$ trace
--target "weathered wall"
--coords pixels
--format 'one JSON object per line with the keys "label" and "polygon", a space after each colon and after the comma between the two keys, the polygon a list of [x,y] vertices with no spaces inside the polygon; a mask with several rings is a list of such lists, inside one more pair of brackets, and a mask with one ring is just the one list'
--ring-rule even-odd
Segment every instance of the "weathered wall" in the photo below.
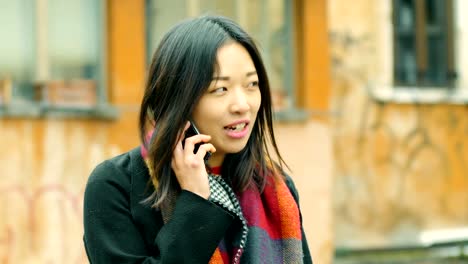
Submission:
{"label": "weathered wall", "polygon": [[4,119],[0,121],[0,263],[87,263],[82,241],[82,203],[84,186],[88,176],[96,164],[133,147],[138,144],[137,121],[138,107],[142,94],[145,65],[144,52],[143,1],[126,0],[117,2],[109,2],[108,9],[108,41],[109,63],[108,88],[110,101],[120,112],[119,120],[111,121],[58,119]]}
{"label": "weathered wall", "polygon": [[300,196],[300,202],[303,218],[303,222],[314,263],[326,264],[331,263],[334,247],[333,239],[332,196],[332,176],[333,166],[332,153],[333,151],[331,133],[329,126],[320,122],[309,121],[304,123],[284,124],[280,123],[276,125],[276,132],[278,144],[283,157],[292,170],[291,175],[294,180]]}
{"label": "weathered wall", "polygon": [[0,259],[5,263],[85,263],[84,252],[81,245],[82,233],[82,202],[84,185],[91,169],[100,161],[121,151],[122,147],[110,141],[110,132],[115,124],[95,122],[53,120],[47,121],[38,120],[10,121],[2,120],[0,124],[1,135],[0,142],[2,149],[0,160],[1,173],[0,184],[0,229]]}
{"label": "weathered wall", "polygon": [[[335,162],[334,195],[335,242],[339,246],[374,246],[416,242],[420,231],[426,229],[463,226],[468,225],[468,166],[468,106],[440,103],[425,104],[389,102],[379,102],[368,94],[379,87],[368,86],[369,80],[386,85],[391,84],[392,68],[391,22],[390,1],[359,0],[350,5],[344,0],[330,0],[329,5],[330,35],[333,64],[333,92],[332,107],[338,114],[333,124],[334,158]],[[457,39],[466,39],[460,32],[466,32],[467,24],[459,24]],[[464,54],[459,46],[456,54]],[[462,70],[460,80],[466,79]]]}

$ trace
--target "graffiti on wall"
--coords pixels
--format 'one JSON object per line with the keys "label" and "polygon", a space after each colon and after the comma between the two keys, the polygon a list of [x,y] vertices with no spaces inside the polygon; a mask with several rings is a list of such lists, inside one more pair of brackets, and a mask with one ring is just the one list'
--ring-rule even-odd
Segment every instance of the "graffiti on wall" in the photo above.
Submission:
{"label": "graffiti on wall", "polygon": [[19,185],[4,186],[0,188],[0,200],[2,204],[2,211],[4,212],[2,229],[0,233],[0,263],[88,263],[82,244],[82,229],[81,225],[83,192],[74,193],[66,189],[62,184],[52,184],[43,186],[32,191],[25,186]]}

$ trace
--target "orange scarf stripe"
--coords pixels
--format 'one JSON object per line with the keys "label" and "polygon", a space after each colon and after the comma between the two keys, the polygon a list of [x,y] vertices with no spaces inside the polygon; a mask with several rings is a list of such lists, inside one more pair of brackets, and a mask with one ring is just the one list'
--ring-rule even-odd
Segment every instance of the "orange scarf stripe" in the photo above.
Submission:
{"label": "orange scarf stripe", "polygon": [[223,261],[221,253],[219,248],[216,248],[216,249],[209,262],[209,264],[224,264],[224,261]]}
{"label": "orange scarf stripe", "polygon": [[280,218],[282,237],[285,238],[292,238],[300,240],[302,239],[300,224],[300,219],[299,210],[297,205],[285,182],[282,180],[277,179],[275,182],[279,207],[281,210]]}

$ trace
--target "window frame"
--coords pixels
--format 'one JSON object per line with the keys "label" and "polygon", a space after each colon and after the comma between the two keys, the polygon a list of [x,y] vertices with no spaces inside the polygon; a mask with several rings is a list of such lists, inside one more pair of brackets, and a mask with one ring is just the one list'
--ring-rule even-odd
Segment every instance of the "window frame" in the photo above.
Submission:
{"label": "window frame", "polygon": [[380,49],[378,53],[382,56],[380,67],[382,71],[381,74],[369,79],[366,84],[366,89],[370,98],[381,103],[406,104],[416,104],[435,105],[439,104],[458,105],[468,105],[468,72],[465,68],[466,63],[464,61],[468,53],[460,48],[466,44],[468,37],[467,31],[463,29],[468,27],[468,19],[463,17],[462,11],[468,7],[468,3],[463,0],[450,0],[452,3],[451,13],[453,18],[450,22],[451,29],[450,32],[452,42],[450,55],[453,60],[453,72],[456,73],[453,86],[441,86],[443,87],[428,86],[422,87],[397,84],[394,80],[394,46],[393,38],[395,18],[394,0],[387,0],[383,1],[378,1],[378,11],[380,20],[377,21],[381,30],[376,32],[377,38],[377,47]]}
{"label": "window frame", "polygon": [[[96,104],[92,107],[63,106],[63,107],[45,105],[40,101],[34,99],[34,87],[37,83],[37,80],[31,78],[31,86],[27,93],[21,94],[16,94],[12,86],[6,88],[9,96],[8,102],[0,105],[0,119],[21,118],[46,118],[50,117],[67,118],[76,118],[114,120],[118,117],[118,113],[117,109],[109,104],[108,95],[108,84],[107,77],[108,73],[107,36],[107,23],[108,17],[107,0],[100,0],[97,4],[99,7],[98,32],[96,41],[99,43],[97,53],[99,59],[97,65],[99,72],[94,80],[96,83]],[[45,10],[39,10],[47,7],[47,0],[34,3],[34,29],[35,35],[44,34],[40,36],[47,38],[47,32],[43,27],[47,27],[47,12],[44,13],[44,17],[40,18],[38,13]],[[39,75],[40,66],[37,61],[41,58],[48,57],[47,51],[39,51],[41,43],[38,36],[36,36],[34,47],[35,48],[34,57],[35,64],[33,70],[35,76]],[[51,66],[46,61],[47,67]],[[43,6],[39,6],[42,2]],[[37,20],[42,19],[42,21]]]}
{"label": "window frame", "polygon": [[[453,0],[435,1],[439,8],[443,10],[441,14],[438,33],[434,28],[432,29],[426,26],[426,0],[411,0],[413,3],[413,28],[408,32],[399,25],[400,17],[403,15],[399,12],[402,0],[392,0],[393,36],[393,83],[396,88],[407,87],[416,87],[419,89],[423,89],[427,88],[431,90],[440,89],[453,89],[456,76],[454,58],[454,23]],[[443,83],[436,83],[424,80],[424,75],[427,73],[429,60],[428,55],[429,43],[428,38],[436,36],[442,39],[442,48],[445,53],[444,59],[438,63],[443,65],[440,74],[444,75]],[[413,38],[413,46],[416,64],[415,74],[416,80],[415,84],[410,81],[403,81],[399,76],[402,66],[402,56],[400,50],[401,42],[404,37],[409,38]]]}

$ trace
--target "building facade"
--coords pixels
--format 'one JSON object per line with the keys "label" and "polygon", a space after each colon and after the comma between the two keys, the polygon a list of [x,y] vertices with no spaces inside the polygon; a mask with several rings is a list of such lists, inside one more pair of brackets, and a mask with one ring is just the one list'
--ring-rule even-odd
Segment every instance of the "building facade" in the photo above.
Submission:
{"label": "building facade", "polygon": [[[328,124],[328,107],[330,88],[328,45],[326,1],[154,1],[132,0],[106,1],[81,0],[67,1],[42,0],[30,1],[24,0],[4,3],[0,12],[0,31],[4,37],[0,49],[0,176],[0,263],[87,263],[82,241],[82,201],[86,180],[93,168],[102,161],[139,145],[137,129],[139,106],[145,83],[148,61],[161,33],[173,22],[168,14],[177,14],[177,20],[209,10],[231,16],[257,35],[275,87],[275,105],[278,119],[276,123],[278,142],[283,155],[290,166],[301,196],[304,224],[315,260],[319,263],[328,263],[332,255],[331,197],[332,159],[331,136]],[[317,25],[310,31],[309,25]],[[315,87],[313,91],[306,87]],[[252,19],[257,14],[258,20]]]}
{"label": "building facade", "polygon": [[[332,123],[334,154],[334,222],[335,244],[338,248],[359,249],[407,247],[428,245],[424,234],[433,230],[465,228],[468,224],[468,166],[468,96],[468,54],[465,48],[468,40],[468,21],[464,13],[468,8],[466,1],[461,0],[445,1],[415,0],[381,1],[365,0],[353,1],[353,5],[341,0],[329,0],[328,4],[330,44],[333,78],[331,107],[337,114]],[[446,239],[450,240],[450,232],[445,232]]]}

